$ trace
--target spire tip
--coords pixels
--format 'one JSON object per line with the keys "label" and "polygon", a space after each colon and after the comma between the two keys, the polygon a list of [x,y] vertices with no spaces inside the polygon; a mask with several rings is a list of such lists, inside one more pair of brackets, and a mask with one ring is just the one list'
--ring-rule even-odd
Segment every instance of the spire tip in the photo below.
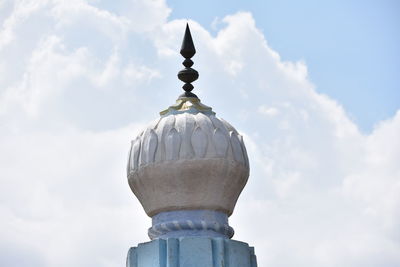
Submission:
{"label": "spire tip", "polygon": [[181,48],[180,53],[185,59],[182,64],[186,67],[178,73],[178,78],[185,83],[182,88],[185,90],[185,94],[182,96],[191,97],[198,97],[192,93],[193,87],[192,82],[198,79],[199,75],[196,70],[191,68],[193,62],[190,58],[195,55],[196,51],[191,34],[188,22],[187,22],[184,36]]}

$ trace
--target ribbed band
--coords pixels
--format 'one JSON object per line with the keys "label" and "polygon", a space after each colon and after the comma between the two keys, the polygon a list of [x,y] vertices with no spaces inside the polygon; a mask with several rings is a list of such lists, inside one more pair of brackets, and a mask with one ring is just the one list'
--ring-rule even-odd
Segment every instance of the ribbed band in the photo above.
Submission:
{"label": "ribbed band", "polygon": [[151,239],[164,238],[168,238],[175,237],[173,238],[192,236],[217,237],[230,238],[234,235],[234,229],[228,225],[228,217],[225,213],[209,210],[182,210],[180,211],[174,211],[162,212],[152,217],[152,227],[148,229],[148,234]]}

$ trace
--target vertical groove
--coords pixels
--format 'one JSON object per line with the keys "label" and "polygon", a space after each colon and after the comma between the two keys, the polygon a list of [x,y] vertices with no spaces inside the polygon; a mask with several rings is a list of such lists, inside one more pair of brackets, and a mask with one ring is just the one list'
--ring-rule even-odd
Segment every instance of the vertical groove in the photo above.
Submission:
{"label": "vertical groove", "polygon": [[167,251],[166,255],[167,261],[166,267],[179,267],[179,240],[175,238],[169,238],[166,240],[167,246]]}
{"label": "vertical groove", "polygon": [[229,253],[228,248],[229,248],[228,244],[225,243],[227,242],[224,238],[224,245],[223,249],[224,253],[224,267],[229,267],[229,261],[227,259],[227,255],[229,255]]}
{"label": "vertical groove", "polygon": [[159,267],[166,267],[166,262],[167,250],[166,246],[167,248],[166,240],[160,239],[156,240],[159,242]]}
{"label": "vertical groove", "polygon": [[224,239],[220,238],[216,239],[212,239],[212,245],[213,263],[213,267],[225,267],[225,263],[224,254],[225,256],[224,249]]}
{"label": "vertical groove", "polygon": [[180,265],[180,241],[179,239],[175,239],[177,242],[177,248],[176,252],[177,258],[177,266],[179,267]]}

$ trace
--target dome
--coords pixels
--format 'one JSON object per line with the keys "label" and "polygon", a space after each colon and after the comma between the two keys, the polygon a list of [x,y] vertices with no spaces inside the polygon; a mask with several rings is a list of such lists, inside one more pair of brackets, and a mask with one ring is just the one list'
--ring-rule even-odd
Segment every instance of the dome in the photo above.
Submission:
{"label": "dome", "polygon": [[148,125],[132,142],[127,168],[128,180],[130,187],[143,206],[147,214],[152,217],[160,212],[182,210],[196,210],[201,209],[219,211],[231,216],[237,200],[248,179],[249,173],[249,164],[246,149],[241,135],[227,122],[215,116],[210,107],[203,105],[197,97],[190,97],[180,96],[175,105],[160,113],[161,117]]}
{"label": "dome", "polygon": [[180,53],[185,59],[182,64],[186,67],[178,73],[178,78],[185,83],[182,87],[185,92],[177,99],[176,103],[160,113],[160,118],[149,124],[132,142],[128,160],[127,173],[129,186],[141,203],[145,211],[152,219],[152,227],[148,229],[148,234],[151,239],[180,238],[185,236],[233,238],[234,230],[229,226],[228,218],[232,213],[238,198],[249,177],[249,164],[246,149],[241,135],[228,123],[222,119],[216,117],[211,108],[201,103],[199,98],[192,92],[193,88],[192,82],[196,80],[199,76],[198,72],[192,68],[193,62],[191,58],[196,52],[188,25],[187,25]]}

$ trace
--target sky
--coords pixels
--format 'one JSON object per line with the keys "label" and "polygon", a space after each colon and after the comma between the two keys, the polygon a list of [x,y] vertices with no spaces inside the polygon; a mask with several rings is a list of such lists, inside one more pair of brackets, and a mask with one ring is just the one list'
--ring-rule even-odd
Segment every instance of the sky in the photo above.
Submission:
{"label": "sky", "polygon": [[345,108],[350,117],[363,132],[370,132],[375,124],[379,121],[394,115],[400,104],[400,94],[398,89],[400,82],[400,48],[400,20],[398,15],[400,11],[400,3],[396,1],[330,1],[305,0],[301,1],[214,1],[207,0],[203,1],[169,1],[172,8],[171,18],[191,18],[197,20],[206,28],[214,34],[218,28],[219,22],[224,16],[241,10],[251,12],[256,21],[257,26],[265,35],[269,45],[279,53],[283,60],[297,61],[302,60],[307,64],[310,79],[315,85],[318,92],[329,95],[340,102]]}
{"label": "sky", "polygon": [[235,230],[234,239],[244,241],[255,247],[259,266],[350,266],[400,266],[400,145],[399,48],[399,5],[397,1],[298,1],[200,1],[193,2],[153,0],[85,1],[6,1],[0,1],[0,256],[0,266],[101,266],[123,266],[128,248],[149,240],[146,233],[151,222],[128,187],[125,172],[130,141],[151,121],[159,117],[158,112],[171,105],[181,93],[181,83],[175,75],[182,67],[179,52],[186,22],[189,21],[197,52],[193,59],[195,69],[201,73],[194,90],[201,100],[243,134],[250,161],[250,179],[229,222]]}

